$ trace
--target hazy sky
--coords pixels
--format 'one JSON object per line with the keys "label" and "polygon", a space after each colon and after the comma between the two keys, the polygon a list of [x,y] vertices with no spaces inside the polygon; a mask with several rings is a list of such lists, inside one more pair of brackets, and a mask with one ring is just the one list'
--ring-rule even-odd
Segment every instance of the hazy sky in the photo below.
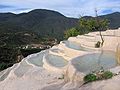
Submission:
{"label": "hazy sky", "polygon": [[98,10],[98,14],[105,14],[118,11],[119,13],[120,11],[120,0],[0,0],[0,12],[12,12],[16,13],[27,12],[33,9],[48,9],[57,11],[65,15],[65,16],[74,17],[79,17],[80,15],[84,16],[85,15],[90,15],[94,16],[95,15],[95,11],[94,13],[95,7]]}

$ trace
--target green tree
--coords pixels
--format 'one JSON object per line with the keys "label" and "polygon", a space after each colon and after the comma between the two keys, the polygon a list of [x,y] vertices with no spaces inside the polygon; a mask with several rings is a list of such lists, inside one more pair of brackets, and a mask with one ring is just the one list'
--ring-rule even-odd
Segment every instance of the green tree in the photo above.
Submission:
{"label": "green tree", "polygon": [[99,31],[101,28],[102,30],[101,31],[106,30],[108,27],[108,20],[106,19],[99,19],[99,22],[96,18],[92,18],[86,19],[83,17],[82,16],[79,20],[79,22],[78,26],[80,30],[83,29],[85,33],[86,32],[95,31]]}
{"label": "green tree", "polygon": [[100,20],[96,14],[96,17],[94,18],[89,18],[81,17],[79,20],[78,25],[74,28],[72,28],[66,31],[65,34],[65,38],[72,37],[70,36],[75,36],[88,33],[94,31],[99,31],[100,33],[101,41],[102,39],[101,46],[102,46],[104,42],[104,40],[102,36],[101,31],[103,31],[107,29],[108,28],[108,24],[109,24],[107,19],[101,19],[100,17]]}
{"label": "green tree", "polygon": [[98,16],[96,12],[96,17],[94,18],[89,18],[89,19],[82,17],[79,19],[79,25],[78,23],[79,31],[83,34],[93,31],[99,31],[100,33],[101,41],[103,42],[100,42],[100,46],[103,46],[104,41],[101,31],[103,31],[107,29],[109,24],[108,20],[106,19],[104,19],[98,18]]}
{"label": "green tree", "polygon": [[72,28],[68,30],[64,33],[65,35],[65,39],[69,38],[70,37],[79,35],[80,33],[76,28]]}
{"label": "green tree", "polygon": [[87,33],[91,31],[90,28],[91,30],[90,25],[90,20],[86,19],[81,17],[79,20],[78,26],[76,27],[78,31],[79,30],[81,33],[82,34],[83,34]]}
{"label": "green tree", "polygon": [[100,36],[102,41],[101,44],[102,47],[104,42],[104,41],[101,31],[105,30],[109,27],[108,26],[109,23],[107,19],[99,19],[96,8],[95,10],[96,16],[95,18],[96,22],[96,26],[97,26],[96,30],[100,32]]}

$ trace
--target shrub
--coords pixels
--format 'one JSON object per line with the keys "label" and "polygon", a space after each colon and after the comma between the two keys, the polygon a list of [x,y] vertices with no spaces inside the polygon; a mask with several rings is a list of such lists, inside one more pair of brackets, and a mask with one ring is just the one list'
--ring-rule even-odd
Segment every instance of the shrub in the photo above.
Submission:
{"label": "shrub", "polygon": [[103,79],[109,79],[113,77],[113,73],[109,71],[105,71],[103,74]]}
{"label": "shrub", "polygon": [[3,62],[1,63],[0,64],[0,71],[12,66],[13,65],[9,63],[5,63]]}
{"label": "shrub", "polygon": [[72,29],[68,30],[64,33],[65,35],[65,39],[67,39],[67,38],[75,36],[80,35],[80,32],[75,28],[70,28]]}
{"label": "shrub", "polygon": [[99,48],[101,46],[101,42],[99,41],[95,44],[95,48]]}
{"label": "shrub", "polygon": [[97,79],[96,75],[92,74],[89,74],[85,76],[84,79],[85,83],[92,82],[92,81],[96,81]]}
{"label": "shrub", "polygon": [[87,74],[84,78],[85,83],[92,82],[92,81],[101,80],[108,79],[112,78],[114,74],[112,72],[108,71],[104,71],[102,72],[100,71],[94,74]]}

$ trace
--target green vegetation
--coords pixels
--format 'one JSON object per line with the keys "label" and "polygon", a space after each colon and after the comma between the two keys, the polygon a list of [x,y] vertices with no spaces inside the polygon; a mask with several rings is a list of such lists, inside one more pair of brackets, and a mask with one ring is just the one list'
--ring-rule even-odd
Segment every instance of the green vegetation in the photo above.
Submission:
{"label": "green vegetation", "polygon": [[99,41],[95,44],[95,48],[99,48],[101,46],[101,42]]}
{"label": "green vegetation", "polygon": [[39,52],[42,50],[43,50],[45,49],[35,48],[31,48],[29,49],[20,49],[21,53],[24,57],[26,57],[31,54]]}
{"label": "green vegetation", "polygon": [[20,52],[18,48],[8,46],[4,47],[6,46],[2,47],[0,47],[0,71],[5,69],[9,67],[18,62],[17,60],[17,56],[20,55]]}
{"label": "green vegetation", "polygon": [[79,35],[81,33],[77,30],[75,29],[77,28],[71,28],[71,29],[66,31],[65,33],[65,37],[66,39],[70,37]]}
{"label": "green vegetation", "polygon": [[[34,53],[40,52],[42,50],[49,48],[49,47],[55,45],[53,44],[57,43],[57,40],[53,38],[42,38],[37,35],[33,34],[35,33],[27,32],[19,32],[15,33],[17,32],[13,33],[15,32],[12,32],[8,33],[0,33],[0,71],[5,69],[11,66],[16,63],[20,62],[22,58]],[[30,48],[26,48],[26,46],[30,46]]]}
{"label": "green vegetation", "polygon": [[[95,18],[91,18],[87,19],[83,17],[82,16],[79,20],[79,21],[78,25],[74,28],[70,29],[65,32],[65,38],[72,37],[70,36],[75,36],[83,34],[90,33],[88,32],[100,31],[100,32],[106,30],[108,26],[108,21],[105,19],[100,19],[98,23],[98,20]],[[100,33],[102,41],[103,41],[103,39],[101,33]]]}
{"label": "green vegetation", "polygon": [[30,32],[35,34],[36,35],[37,35],[42,38],[42,37],[46,38],[44,37],[50,37],[55,38],[59,40],[63,39],[63,34],[64,36],[63,32],[68,29],[73,27],[77,25],[76,24],[78,20],[79,19],[69,18],[68,18],[58,12],[49,10],[41,9],[35,9],[37,10],[33,10],[27,13],[16,14],[18,15],[11,13],[0,13],[0,32],[5,33],[15,32],[13,33],[22,32],[27,32],[31,33]]}
{"label": "green vegetation", "polygon": [[89,31],[87,32],[92,31],[99,31],[101,28],[101,31],[103,31],[107,29],[108,25],[108,20],[106,19],[99,19],[99,23],[96,19],[97,18],[84,19],[86,18],[80,18],[79,23],[79,24],[82,30],[83,29],[85,31]]}
{"label": "green vegetation", "polygon": [[104,71],[104,69],[101,73],[101,69],[100,71],[93,73],[87,74],[84,78],[84,82],[87,83],[92,82],[97,80],[101,80],[108,79],[112,78],[114,74],[112,72],[108,71]]}
{"label": "green vegetation", "polygon": [[89,74],[85,76],[84,79],[85,83],[92,82],[92,81],[96,81],[97,80],[97,76],[93,74]]}
{"label": "green vegetation", "polygon": [[[53,11],[49,10],[39,9],[35,9],[37,10],[33,10],[27,13],[16,14],[10,13],[0,13],[0,35],[3,34],[10,33],[14,33],[13,35],[19,32],[20,33],[27,32],[32,33],[36,35],[40,38],[45,37],[43,38],[48,37],[57,38],[59,40],[63,40],[64,36],[64,32],[67,30],[68,30],[73,27],[77,27],[77,24],[81,23],[76,23],[81,20],[74,18],[70,18],[66,17],[58,12]],[[99,19],[102,20],[106,19],[109,20],[110,24],[109,25],[110,28],[116,28],[120,27],[120,23],[119,19],[120,15],[119,11],[114,13],[102,16],[98,16]],[[19,41],[24,43],[26,43],[22,41],[25,41],[19,38],[22,38],[18,33],[15,37],[17,38],[15,39],[20,39]],[[80,35],[81,34],[83,34],[87,30],[79,29],[79,27],[78,26],[77,30],[80,30]],[[96,19],[94,17],[90,17],[86,16],[85,17],[81,17],[83,18],[87,20],[88,19],[92,19],[92,18]],[[13,40],[16,42],[13,42],[14,41],[8,39],[9,42],[11,42],[18,44],[17,40]],[[12,39],[13,37],[9,35],[10,36],[8,37]],[[85,22],[83,23],[87,24],[89,23]],[[30,40],[31,42],[30,38],[27,42]],[[6,37],[8,36],[6,35],[5,35]],[[83,21],[85,21],[84,19]]]}
{"label": "green vegetation", "polygon": [[1,64],[0,62],[0,71],[12,66],[14,64],[10,63],[6,63],[2,62]]}
{"label": "green vegetation", "polygon": [[0,47],[0,71],[1,71],[7,68],[12,66],[14,64],[20,62],[23,57],[26,57],[31,54],[39,52],[42,50],[44,50],[44,47],[43,49],[37,48],[22,49],[18,48],[20,47],[14,46],[3,46],[5,47]]}
{"label": "green vegetation", "polygon": [[106,19],[102,20],[101,21],[98,17],[97,10],[95,10],[96,14],[96,18],[95,16],[96,22],[96,24],[97,32],[98,30],[102,41],[99,46],[103,46],[104,41],[103,37],[101,33],[101,31],[106,30],[107,30],[109,22],[108,24],[108,21]]}
{"label": "green vegetation", "polygon": [[113,77],[113,73],[109,71],[105,71],[103,74],[103,79],[108,79]]}
{"label": "green vegetation", "polygon": [[[93,17],[84,17],[80,18],[80,20],[75,18],[70,18],[66,17],[58,12],[52,11],[51,10],[37,9],[38,10],[33,10],[27,13],[16,14],[10,13],[0,13],[0,70],[2,70],[18,62],[18,56],[21,55],[26,56],[32,53],[40,51],[40,49],[28,49],[30,50],[21,49],[22,45],[23,46],[34,44],[39,44],[52,46],[54,42],[51,40],[50,39],[50,38],[55,39],[59,42],[59,41],[63,40],[64,36],[64,31],[65,33],[65,37],[67,38],[71,36],[75,36],[79,34],[84,34],[89,32],[99,30],[94,26],[98,26],[97,25],[95,21],[96,19]],[[99,16],[100,21],[99,21],[101,24],[100,26],[105,25],[104,21],[102,21],[100,20],[108,19],[110,22],[109,27],[112,28],[116,28],[120,27],[120,20],[119,22],[120,13],[118,12],[112,14],[101,16]],[[78,21],[79,20],[79,23],[77,23]]]}

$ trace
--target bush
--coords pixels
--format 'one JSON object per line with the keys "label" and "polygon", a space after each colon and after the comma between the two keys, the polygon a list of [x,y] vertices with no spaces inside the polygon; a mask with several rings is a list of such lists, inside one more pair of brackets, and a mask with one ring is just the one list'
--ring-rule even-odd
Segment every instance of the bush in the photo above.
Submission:
{"label": "bush", "polygon": [[95,48],[100,48],[101,44],[101,42],[99,41],[95,44]]}
{"label": "bush", "polygon": [[67,38],[75,36],[80,35],[80,32],[75,28],[70,28],[72,29],[68,30],[64,33],[65,35],[65,39],[67,39]]}
{"label": "bush", "polygon": [[86,83],[94,81],[99,80],[109,79],[113,77],[113,73],[109,71],[102,72],[100,71],[94,74],[89,74],[84,77],[85,84]]}
{"label": "bush", "polygon": [[21,52],[24,57],[26,57],[31,54],[39,52],[42,50],[43,50],[45,49],[35,48],[29,48],[27,49],[20,49]]}
{"label": "bush", "polygon": [[85,76],[84,79],[85,83],[92,82],[92,81],[96,81],[97,79],[96,75],[92,74],[89,74]]}
{"label": "bush", "polygon": [[14,64],[10,63],[6,63],[2,62],[0,64],[0,71],[1,71],[7,68],[12,66]]}
{"label": "bush", "polygon": [[109,71],[105,71],[103,74],[103,79],[109,79],[113,77],[113,73]]}

